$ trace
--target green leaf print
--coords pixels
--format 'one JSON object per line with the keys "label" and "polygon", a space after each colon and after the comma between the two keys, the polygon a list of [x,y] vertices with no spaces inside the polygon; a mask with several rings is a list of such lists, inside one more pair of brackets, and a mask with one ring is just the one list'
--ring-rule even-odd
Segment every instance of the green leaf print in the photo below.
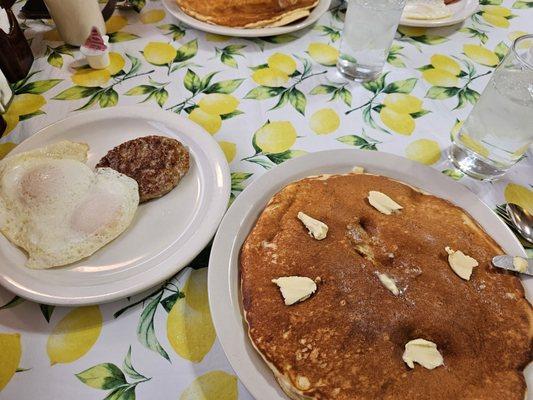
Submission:
{"label": "green leaf print", "polygon": [[61,92],[51,99],[58,100],[75,100],[85,98],[90,96],[102,90],[102,87],[92,87],[74,86]]}
{"label": "green leaf print", "polygon": [[45,112],[41,110],[38,110],[34,112],[29,114],[20,115],[19,117],[19,121],[23,121],[34,117],[37,116],[46,114]]}
{"label": "green leaf print", "polygon": [[357,147],[364,150],[377,150],[376,144],[379,144],[380,142],[372,140],[371,139],[356,135],[345,135],[337,138],[338,141],[345,144]]}
{"label": "green leaf print", "polygon": [[229,45],[223,48],[215,48],[216,54],[220,56],[221,62],[233,68],[237,68],[238,64],[234,57],[235,56],[243,56],[240,50],[246,47],[246,45]]}
{"label": "green leaf print", "polygon": [[391,83],[386,86],[383,90],[384,93],[402,93],[406,94],[411,93],[415,86],[417,82],[417,78],[411,78],[404,80],[399,80]]}
{"label": "green leaf print", "polygon": [[306,101],[307,103],[306,98],[304,94],[299,90],[294,87],[288,92],[289,94],[289,100],[291,104],[300,114],[305,115]]}
{"label": "green leaf print", "polygon": [[135,11],[139,12],[144,8],[146,1],[144,0],[128,0],[129,3],[134,6]]}
{"label": "green leaf print", "polygon": [[197,53],[198,48],[198,44],[197,39],[194,39],[181,46],[181,47],[177,49],[177,51],[176,55],[174,59],[174,62],[181,62],[186,61],[194,57]]}
{"label": "green leaf print", "polygon": [[109,43],[116,43],[134,40],[139,38],[139,36],[137,35],[126,32],[117,31],[109,34]]}
{"label": "green leaf print", "polygon": [[480,29],[475,29],[470,27],[466,27],[461,29],[458,31],[470,34],[469,38],[477,38],[482,42],[480,43],[484,44],[488,41],[488,37],[485,31],[483,31]]}
{"label": "green leaf print", "polygon": [[446,169],[442,171],[442,173],[457,181],[461,179],[464,175],[460,170],[454,169]]}
{"label": "green leaf print", "polygon": [[272,87],[258,86],[246,94],[244,98],[247,99],[263,100],[275,97],[286,89],[282,87]]}
{"label": "green leaf print", "polygon": [[105,390],[114,389],[127,383],[123,372],[115,365],[111,363],[102,363],[88,369],[77,374],[75,374],[77,378],[85,384],[93,388]]}
{"label": "green leaf print", "polygon": [[173,24],[164,24],[159,26],[158,25],[158,29],[165,31],[168,31],[164,34],[167,35],[171,35],[173,40],[177,41],[182,38],[185,34],[185,30],[180,26]]}
{"label": "green leaf print", "polygon": [[383,73],[385,74],[382,74],[377,78],[375,80],[363,83],[363,87],[368,90],[376,94],[377,93],[383,90],[384,86],[385,79],[388,73]]}
{"label": "green leaf print", "polygon": [[141,85],[134,87],[129,90],[125,93],[123,94],[130,96],[135,96],[139,95],[148,94],[156,90],[156,87],[148,85]]}
{"label": "green leaf print", "polygon": [[450,98],[456,95],[461,89],[456,87],[446,87],[432,86],[427,92],[425,96],[426,97],[432,99],[438,99],[440,100]]}
{"label": "green leaf print", "polygon": [[506,55],[509,50],[509,47],[503,42],[501,42],[495,47],[494,52],[500,60],[501,62]]}
{"label": "green leaf print", "polygon": [[243,114],[245,113],[239,110],[236,110],[230,113],[220,115],[221,119],[224,120],[226,120],[235,117],[239,115]]}
{"label": "green leaf print", "polygon": [[317,25],[312,29],[314,30],[322,33],[321,37],[322,36],[325,36],[329,38],[332,42],[335,42],[340,39],[340,30],[333,28],[335,27],[322,25]]}
{"label": "green leaf print", "polygon": [[131,378],[135,380],[147,380],[147,378],[143,375],[136,371],[132,364],[131,357],[131,346],[130,346],[127,354],[124,360],[123,365],[123,369],[126,374]]}
{"label": "green leaf print", "polygon": [[102,108],[111,107],[115,106],[118,102],[119,98],[118,93],[113,89],[111,88],[101,93],[99,99],[99,103]]}
{"label": "green leaf print", "polygon": [[244,190],[243,182],[250,178],[253,174],[252,173],[240,172],[235,172],[231,173],[231,190],[237,192]]}
{"label": "green leaf print", "polygon": [[16,91],[16,94],[26,93],[37,94],[41,94],[55,87],[58,83],[62,82],[62,79],[50,79],[48,80],[43,80],[31,82],[26,84]]}
{"label": "green leaf print", "polygon": [[307,152],[306,151],[298,150],[288,150],[286,151],[281,153],[271,154],[266,154],[266,157],[274,163],[277,164],[281,164],[281,163],[290,159],[298,157],[307,154]]}
{"label": "green leaf print", "polygon": [[315,88],[311,90],[310,94],[313,95],[324,94],[328,94],[333,92],[337,90],[337,86],[325,85],[322,84],[315,87]]}
{"label": "green leaf print", "polygon": [[155,334],[154,325],[154,316],[160,301],[163,295],[163,290],[158,295],[154,297],[142,311],[137,330],[137,335],[140,342],[149,349],[158,353],[170,362],[170,359],[167,352],[161,346]]}
{"label": "green leaf print", "polygon": [[57,68],[62,68],[63,64],[63,60],[62,55],[54,51],[52,51],[49,55],[47,59],[47,62],[51,65]]}
{"label": "green leaf print", "polygon": [[40,304],[40,309],[42,314],[48,323],[50,322],[50,319],[53,312],[55,308],[56,307],[52,305]]}
{"label": "green leaf print", "polygon": [[8,309],[16,306],[24,302],[26,300],[16,295],[13,298],[5,304],[1,306],[0,305],[0,310]]}
{"label": "green leaf print", "polygon": [[104,400],[135,400],[136,396],[135,395],[135,386],[126,386],[122,387],[119,387],[112,391],[109,395],[104,398]]}
{"label": "green leaf print", "polygon": [[531,1],[516,1],[512,6],[513,9],[524,9],[533,8],[533,2]]}
{"label": "green leaf print", "polygon": [[501,5],[503,0],[480,0],[480,5]]}
{"label": "green leaf print", "polygon": [[294,35],[288,34],[283,34],[274,36],[267,37],[263,37],[259,39],[269,43],[275,44],[279,44],[288,43],[298,39],[298,37]]}
{"label": "green leaf print", "polygon": [[215,93],[230,94],[234,92],[242,83],[245,79],[234,79],[230,80],[220,81],[211,85],[205,89],[204,93],[210,94],[211,93]]}
{"label": "green leaf print", "polygon": [[195,94],[200,90],[201,83],[200,79],[196,73],[190,69],[188,69],[184,78],[184,87],[192,93]]}
{"label": "green leaf print", "polygon": [[347,106],[351,107],[352,96],[351,92],[345,88],[345,83],[339,86],[329,85],[322,85],[317,86],[308,93],[312,95],[327,94],[332,94],[329,101],[333,101],[339,99],[343,101]]}

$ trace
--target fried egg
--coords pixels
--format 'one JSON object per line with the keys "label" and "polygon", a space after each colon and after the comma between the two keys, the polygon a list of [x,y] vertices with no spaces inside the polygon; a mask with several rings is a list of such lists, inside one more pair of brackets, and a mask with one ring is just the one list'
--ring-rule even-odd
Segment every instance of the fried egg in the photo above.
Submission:
{"label": "fried egg", "polygon": [[94,171],[86,165],[88,145],[64,141],[43,148],[18,154],[0,161],[0,230],[11,242],[24,249],[28,254],[27,268],[41,269],[65,265],[77,261],[90,255],[117,237],[131,224],[139,202],[138,187],[136,181],[109,168],[100,168]]}
{"label": "fried egg", "polygon": [[452,15],[450,11],[446,6],[442,0],[407,0],[403,13],[402,17],[408,19],[429,20],[446,18]]}

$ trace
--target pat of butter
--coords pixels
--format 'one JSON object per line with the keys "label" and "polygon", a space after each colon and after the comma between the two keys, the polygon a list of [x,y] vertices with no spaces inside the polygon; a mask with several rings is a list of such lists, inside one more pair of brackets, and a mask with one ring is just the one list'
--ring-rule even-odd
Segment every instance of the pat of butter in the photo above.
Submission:
{"label": "pat of butter", "polygon": [[528,261],[520,257],[514,257],[513,260],[513,265],[516,271],[519,272],[523,273],[527,271],[528,267]]}
{"label": "pat of butter", "polygon": [[352,170],[352,173],[359,174],[365,173],[364,172],[364,168],[359,166],[354,166]]}
{"label": "pat of butter", "polygon": [[378,191],[370,191],[368,196],[368,200],[371,205],[379,211],[384,214],[389,215],[393,212],[402,209],[403,207],[397,203],[388,196]]}
{"label": "pat of butter", "polygon": [[318,240],[322,240],[322,239],[326,238],[328,230],[328,226],[324,223],[311,217],[300,211],[297,216],[300,221],[305,225],[309,232],[310,236]]}
{"label": "pat of butter", "polygon": [[437,348],[436,344],[430,341],[419,338],[410,341],[406,343],[404,352],[402,358],[405,363],[411,368],[414,368],[414,361],[425,368],[430,370],[442,365],[443,365],[443,358]]}
{"label": "pat of butter", "polygon": [[398,296],[399,292],[399,290],[396,285],[394,280],[385,274],[381,273],[377,273],[378,277],[380,281],[390,292],[396,296]]}
{"label": "pat of butter", "polygon": [[316,291],[317,287],[316,283],[311,279],[307,277],[291,276],[286,277],[282,277],[272,280],[280,289],[286,305],[291,305],[295,303],[303,301],[307,299]]}
{"label": "pat of butter", "polygon": [[479,265],[477,261],[473,258],[465,254],[461,251],[454,251],[449,247],[444,248],[448,254],[448,261],[450,266],[455,273],[460,277],[465,280],[470,280],[473,268]]}

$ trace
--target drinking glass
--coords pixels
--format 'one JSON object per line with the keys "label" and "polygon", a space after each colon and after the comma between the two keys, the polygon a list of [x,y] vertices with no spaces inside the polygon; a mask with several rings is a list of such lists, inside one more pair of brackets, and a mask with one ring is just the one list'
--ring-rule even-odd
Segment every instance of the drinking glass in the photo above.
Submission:
{"label": "drinking glass", "polygon": [[521,159],[533,141],[533,35],[526,35],[516,39],[509,50],[507,55],[493,73],[491,78],[477,103],[457,134],[453,135],[449,156],[454,165],[467,174],[477,179],[488,180],[497,178],[506,173],[508,169]]}
{"label": "drinking glass", "polygon": [[349,79],[360,81],[368,81],[377,78],[382,70],[403,11],[406,0],[347,0],[347,7],[340,51],[340,56],[337,63],[337,68],[342,75]]}

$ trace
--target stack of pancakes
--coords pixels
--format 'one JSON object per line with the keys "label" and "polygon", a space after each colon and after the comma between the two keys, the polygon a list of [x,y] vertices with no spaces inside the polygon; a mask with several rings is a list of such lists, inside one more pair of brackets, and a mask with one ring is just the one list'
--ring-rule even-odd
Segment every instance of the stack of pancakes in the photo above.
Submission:
{"label": "stack of pancakes", "polygon": [[318,0],[207,0],[176,0],[181,9],[186,13],[199,20],[214,24],[231,27],[238,27],[251,28],[283,26],[302,18],[306,17],[310,14],[310,10],[318,4]]}
{"label": "stack of pancakes", "polygon": [[[422,193],[405,184],[383,177],[366,174],[348,174],[307,178],[289,185],[274,196],[261,215],[241,249],[240,265],[243,305],[252,343],[272,370],[287,395],[293,399],[336,399],[349,400],[402,399],[445,399],[524,400],[526,389],[523,370],[532,358],[532,307],[524,296],[524,291],[518,276],[495,268],[490,263],[492,257],[504,252],[463,210],[440,198]],[[444,359],[444,365],[431,371],[417,364],[412,370],[401,360],[405,344],[416,337],[435,342]],[[278,287],[270,281],[283,276],[303,276],[318,281],[318,290],[308,300],[286,307]],[[469,281],[463,280],[449,267],[445,246],[462,251],[479,261]],[[368,204],[368,191],[381,191],[404,207],[399,213],[386,216]],[[320,241],[309,236],[306,227],[296,218],[299,211],[328,224],[328,237]],[[377,273],[384,273],[396,281],[400,294],[396,297],[378,280]]]}

